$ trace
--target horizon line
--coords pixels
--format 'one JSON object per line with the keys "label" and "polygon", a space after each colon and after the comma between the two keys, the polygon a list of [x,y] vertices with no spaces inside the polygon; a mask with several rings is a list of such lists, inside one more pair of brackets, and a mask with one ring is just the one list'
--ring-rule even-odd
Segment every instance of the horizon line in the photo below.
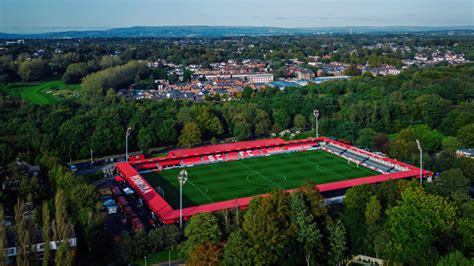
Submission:
{"label": "horizon line", "polygon": [[100,31],[104,31],[118,29],[126,29],[142,27],[143,28],[175,27],[193,27],[238,28],[265,28],[288,29],[304,29],[308,30],[313,29],[321,29],[334,28],[338,29],[349,28],[418,28],[447,28],[455,30],[458,29],[472,28],[474,31],[474,24],[470,25],[384,25],[380,26],[362,25],[353,26],[349,25],[343,26],[302,26],[296,27],[274,26],[268,26],[264,25],[262,26],[226,25],[216,25],[196,24],[176,25],[169,24],[171,25],[134,25],[128,26],[106,27],[86,27],[82,26],[72,27],[47,26],[35,27],[8,27],[12,29],[28,29],[45,29],[45,31],[27,31],[23,32],[19,31],[4,30],[0,30],[0,34],[25,35],[37,35],[53,33],[72,32]]}

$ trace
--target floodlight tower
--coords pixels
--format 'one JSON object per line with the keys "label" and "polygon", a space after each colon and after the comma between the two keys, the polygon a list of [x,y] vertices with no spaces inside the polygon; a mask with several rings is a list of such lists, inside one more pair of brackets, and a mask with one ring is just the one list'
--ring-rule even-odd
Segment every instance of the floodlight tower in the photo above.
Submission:
{"label": "floodlight tower", "polygon": [[178,176],[178,179],[180,187],[180,206],[179,219],[180,229],[182,229],[182,190],[183,186],[186,182],[188,178],[188,174],[186,170],[184,169],[182,170],[181,170]]}
{"label": "floodlight tower", "polygon": [[125,159],[127,163],[129,158],[128,151],[128,137],[130,136],[132,128],[131,130],[131,127],[128,127],[127,129],[125,139],[126,137],[126,152]]}
{"label": "floodlight tower", "polygon": [[315,118],[315,130],[316,138],[320,137],[319,136],[318,120],[320,114],[319,110],[315,109],[313,112],[313,114]]}
{"label": "floodlight tower", "polygon": [[420,184],[422,184],[423,171],[422,166],[423,168],[423,159],[422,148],[419,140],[417,138],[416,140],[417,148],[418,148],[420,155],[419,153],[420,157]]}

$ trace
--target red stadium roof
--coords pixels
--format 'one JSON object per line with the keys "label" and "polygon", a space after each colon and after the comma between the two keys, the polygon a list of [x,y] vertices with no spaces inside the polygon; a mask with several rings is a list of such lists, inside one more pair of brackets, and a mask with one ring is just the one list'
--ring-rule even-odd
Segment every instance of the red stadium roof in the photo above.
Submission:
{"label": "red stadium roof", "polygon": [[175,158],[180,157],[187,157],[191,156],[212,154],[243,150],[252,149],[271,146],[282,145],[287,143],[278,137],[273,139],[258,140],[252,141],[247,141],[231,143],[208,146],[199,147],[190,149],[186,149],[170,151],[168,157]]}

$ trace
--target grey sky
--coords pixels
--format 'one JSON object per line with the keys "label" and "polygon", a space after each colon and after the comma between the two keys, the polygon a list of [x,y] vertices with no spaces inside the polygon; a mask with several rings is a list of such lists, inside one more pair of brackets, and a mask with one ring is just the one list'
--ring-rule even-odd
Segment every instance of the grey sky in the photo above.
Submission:
{"label": "grey sky", "polygon": [[249,26],[308,27],[339,26],[445,26],[474,25],[474,0],[293,0],[129,0],[0,0],[0,31],[25,33],[79,29],[99,29],[136,26],[185,25],[216,25]]}

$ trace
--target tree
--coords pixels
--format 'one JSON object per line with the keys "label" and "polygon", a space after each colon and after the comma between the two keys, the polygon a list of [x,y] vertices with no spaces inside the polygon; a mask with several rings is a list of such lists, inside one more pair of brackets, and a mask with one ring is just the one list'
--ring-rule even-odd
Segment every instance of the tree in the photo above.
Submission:
{"label": "tree", "polygon": [[[409,131],[405,140],[410,141],[415,141],[417,138],[421,143],[424,151],[428,153],[433,153],[439,151],[441,147],[442,139],[442,135],[438,132],[431,130],[431,128],[426,125],[418,125],[414,126],[411,126],[404,130]],[[402,133],[400,133],[400,137],[404,137]]]}
{"label": "tree", "polygon": [[36,254],[32,252],[31,246],[33,245],[34,237],[34,229],[33,212],[31,209],[31,200],[25,204],[22,200],[18,199],[14,209],[15,216],[16,234],[17,239],[16,244],[17,251],[16,260],[17,265],[31,265],[32,261],[36,261]]}
{"label": "tree", "polygon": [[372,196],[367,204],[365,212],[365,222],[367,229],[367,233],[368,245],[372,246],[371,254],[374,250],[374,241],[376,236],[381,229],[378,223],[381,218],[382,208],[382,207],[379,201],[376,196]]}
{"label": "tree", "polygon": [[344,254],[347,248],[346,245],[346,232],[345,228],[343,224],[340,220],[336,220],[336,222],[327,224],[327,230],[329,234],[329,247],[328,256],[329,258],[328,265],[340,265],[344,257]]}
{"label": "tree", "polygon": [[50,224],[51,226],[50,218],[50,214],[48,204],[47,202],[44,202],[42,207],[43,223],[42,232],[43,242],[45,243],[43,253],[43,259],[42,264],[43,266],[47,266],[49,265],[50,257],[50,246],[49,244],[51,240],[50,233]]}
{"label": "tree", "polygon": [[449,137],[445,137],[442,141],[442,149],[448,151],[454,152],[458,149],[462,147],[462,145],[460,141],[455,137],[447,136]]}
{"label": "tree", "polygon": [[101,57],[99,64],[102,69],[104,69],[116,66],[121,64],[121,60],[120,57],[116,56],[105,55]]}
{"label": "tree", "polygon": [[296,114],[293,121],[294,127],[299,130],[306,128],[307,124],[307,122],[304,116],[300,114]]}
{"label": "tree", "polygon": [[250,254],[250,248],[251,248],[248,244],[248,240],[243,231],[239,229],[239,230],[231,233],[227,242],[224,247],[224,256],[223,261],[224,265],[232,266],[235,265],[253,265],[253,260]]}
{"label": "tree", "polygon": [[112,89],[116,89],[120,87],[127,86],[135,81],[136,77],[145,72],[146,66],[144,63],[135,61],[130,61],[123,65],[119,65],[102,70],[88,75],[82,79],[81,87],[85,95],[91,100],[98,101],[106,95],[107,90]]}
{"label": "tree", "polygon": [[351,76],[360,76],[362,73],[362,71],[357,67],[358,66],[353,64],[348,67],[348,68],[344,70],[344,75]]}
{"label": "tree", "polygon": [[454,251],[440,258],[441,259],[437,262],[436,266],[470,266],[474,264],[474,260],[466,258],[460,251]]}
{"label": "tree", "polygon": [[199,213],[191,218],[189,223],[186,227],[184,232],[187,239],[184,245],[183,251],[185,256],[190,256],[192,251],[198,247],[204,245],[210,245],[219,243],[222,235],[216,217],[211,213]]}
{"label": "tree", "polygon": [[220,245],[213,243],[207,243],[205,244],[199,245],[194,248],[190,250],[188,259],[186,264],[193,265],[217,265],[221,264],[222,256],[222,248]]}
{"label": "tree", "polygon": [[444,172],[435,180],[434,184],[436,193],[439,195],[450,199],[458,205],[459,207],[462,203],[470,200],[469,193],[469,179],[464,176],[463,172],[459,169],[451,169]]}
{"label": "tree", "polygon": [[474,123],[473,123],[466,125],[458,130],[458,138],[465,147],[473,147],[474,145]]}
{"label": "tree", "polygon": [[73,264],[73,258],[72,253],[70,249],[68,241],[71,235],[72,225],[68,221],[68,215],[66,209],[66,201],[65,196],[63,190],[58,190],[55,196],[55,217],[53,229],[54,237],[54,241],[60,241],[56,252],[55,259],[55,264],[59,266],[60,265],[64,265],[68,266]]}
{"label": "tree", "polygon": [[446,199],[440,196],[429,194],[416,187],[410,187],[402,192],[400,204],[386,211],[388,216],[387,225],[391,235],[391,239],[388,244],[386,252],[393,261],[410,264],[434,264],[438,256],[438,252],[433,245],[439,235],[449,231],[454,227],[456,219],[456,208]]}
{"label": "tree", "polygon": [[186,68],[184,68],[183,71],[183,82],[190,82],[192,77],[192,73],[193,73],[192,71]]}
{"label": "tree", "polygon": [[367,149],[372,148],[372,143],[373,143],[376,132],[370,128],[364,128],[358,132],[359,137],[357,138],[356,142],[355,142],[357,146]]}
{"label": "tree", "polygon": [[242,94],[242,98],[246,99],[250,99],[252,95],[254,92],[255,91],[251,88],[247,86],[245,87],[244,88]]}
{"label": "tree", "polygon": [[266,112],[262,110],[258,109],[256,111],[255,121],[258,121],[255,126],[255,134],[260,136],[263,135],[270,133],[271,125],[271,121],[269,116],[267,112]]}
{"label": "tree", "polygon": [[376,133],[373,138],[371,145],[372,149],[383,153],[388,154],[389,152],[389,141],[388,136],[384,133]]}
{"label": "tree", "polygon": [[148,238],[149,244],[153,252],[157,252],[161,251],[166,248],[173,247],[177,246],[181,237],[181,235],[178,226],[171,224],[173,225],[165,225],[161,227],[156,228],[152,230],[148,233]]}
{"label": "tree", "polygon": [[274,111],[272,115],[273,117],[274,123],[279,125],[280,126],[280,130],[283,130],[288,128],[290,124],[290,117],[288,113],[284,110],[283,109],[279,109],[275,111]]}
{"label": "tree", "polygon": [[[460,219],[459,219],[457,231],[458,235],[459,233],[460,245],[460,250],[472,257],[474,253],[474,218],[470,217],[464,217]],[[471,216],[473,215],[471,212]]]}
{"label": "tree", "polygon": [[149,127],[148,126],[139,129],[137,136],[138,145],[141,150],[146,152],[149,148],[151,148],[153,144],[156,144],[154,131]]}
{"label": "tree", "polygon": [[[4,251],[6,248],[7,243],[6,242],[7,237],[6,234],[7,233],[6,231],[7,229],[4,222],[1,222],[0,225],[0,251]],[[0,221],[4,221],[5,217],[4,209],[3,204],[0,204]],[[3,264],[6,259],[5,254],[4,252],[0,252],[0,265],[4,265]]]}
{"label": "tree", "polygon": [[291,225],[288,215],[289,212],[285,193],[283,192],[273,192],[269,197],[261,197],[253,199],[250,203],[247,211],[244,216],[244,220],[242,226],[244,231],[248,238],[251,249],[250,254],[253,258],[255,264],[272,264],[278,261],[281,255],[283,254],[290,237],[293,233],[294,229]]}
{"label": "tree", "polygon": [[344,121],[340,123],[339,123],[336,128],[336,133],[338,137],[344,139],[354,142],[356,138],[357,133],[359,130],[359,126],[357,123],[350,121]]}
{"label": "tree", "polygon": [[201,110],[199,115],[198,115],[196,119],[199,126],[204,135],[214,136],[218,136],[224,133],[224,129],[222,124],[218,117],[211,113],[208,109],[203,109],[205,110]]}
{"label": "tree", "polygon": [[441,123],[442,119],[446,116],[446,114],[449,110],[451,103],[450,101],[444,99],[437,95],[422,95],[415,100],[415,104],[414,106],[418,111],[419,116],[421,117],[422,121],[431,127],[434,128],[438,127]]}
{"label": "tree", "polygon": [[463,172],[463,173],[466,177],[470,179],[472,185],[474,182],[474,160],[471,159],[473,158],[470,158],[463,157],[458,159],[459,161],[459,167]]}
{"label": "tree", "polygon": [[314,255],[315,256],[314,252],[317,245],[319,245],[322,238],[322,235],[312,215],[308,210],[305,205],[304,198],[304,194],[301,192],[296,192],[290,195],[290,202],[289,204],[291,212],[291,222],[295,225],[297,229],[295,237],[296,241],[302,246],[305,253],[305,259],[307,265],[311,265],[311,261],[315,261]]}
{"label": "tree", "polygon": [[63,82],[67,84],[77,84],[81,82],[82,78],[86,76],[88,72],[86,63],[75,63],[68,65],[68,66],[65,72],[62,77]]}
{"label": "tree", "polygon": [[347,190],[344,201],[344,215],[341,217],[347,231],[348,241],[351,254],[368,254],[372,252],[372,248],[367,238],[367,228],[365,222],[365,215],[366,207],[372,195],[371,187],[367,185],[353,187]]}
{"label": "tree", "polygon": [[28,60],[21,63],[20,63],[18,71],[20,76],[21,77],[23,82],[34,81],[44,78],[48,71],[48,67],[45,61],[41,59],[31,59],[33,60]]}
{"label": "tree", "polygon": [[201,131],[196,123],[192,122],[186,124],[181,132],[181,134],[179,137],[179,144],[185,146],[189,148],[193,146],[202,142],[201,137]]}

